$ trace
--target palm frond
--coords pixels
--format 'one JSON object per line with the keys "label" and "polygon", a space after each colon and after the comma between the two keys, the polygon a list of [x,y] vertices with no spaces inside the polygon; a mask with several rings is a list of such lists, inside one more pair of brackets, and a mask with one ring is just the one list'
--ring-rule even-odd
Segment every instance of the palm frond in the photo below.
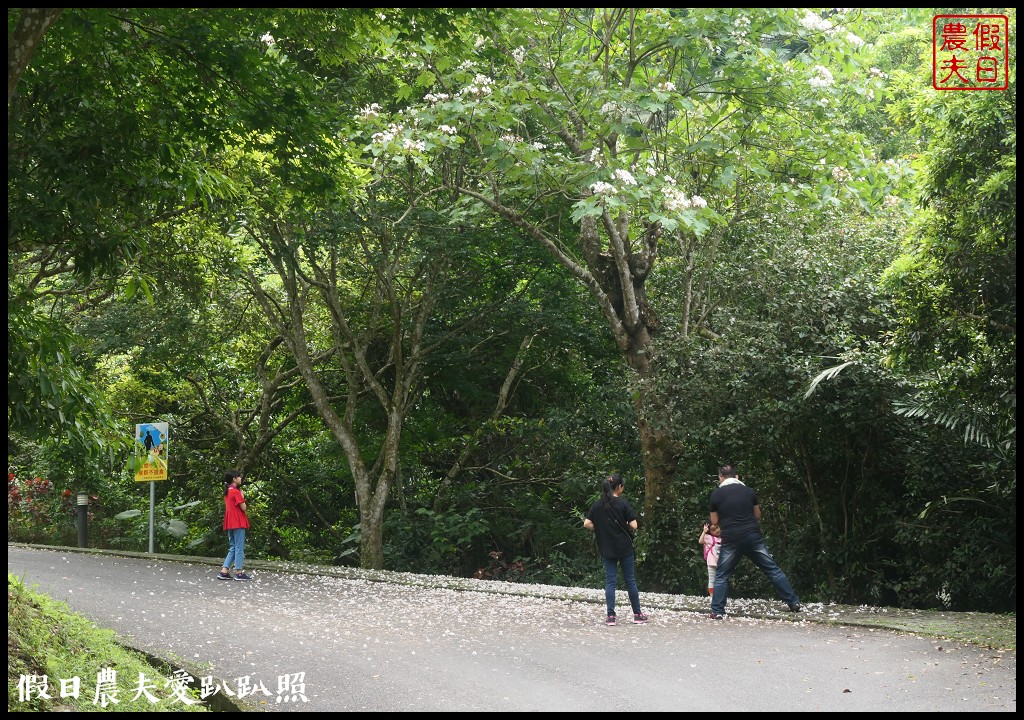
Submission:
{"label": "palm frond", "polygon": [[817,375],[811,382],[803,398],[808,399],[815,391],[821,382],[832,379],[848,366],[858,363],[855,361],[848,361],[839,365],[828,368]]}
{"label": "palm frond", "polygon": [[911,418],[923,418],[952,431],[959,427],[963,428],[965,443],[976,443],[989,448],[993,447],[993,443],[988,434],[982,430],[976,418],[970,417],[962,411],[950,410],[938,411],[926,401],[914,401],[905,402],[898,401],[894,403],[896,415]]}

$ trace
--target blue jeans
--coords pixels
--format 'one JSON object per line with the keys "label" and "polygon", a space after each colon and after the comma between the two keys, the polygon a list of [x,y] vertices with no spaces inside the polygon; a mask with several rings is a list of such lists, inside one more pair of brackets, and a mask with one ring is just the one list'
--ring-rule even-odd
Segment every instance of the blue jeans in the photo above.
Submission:
{"label": "blue jeans", "polygon": [[242,570],[244,567],[245,528],[228,529],[229,550],[223,565],[230,570],[233,563],[236,570]]}
{"label": "blue jeans", "polygon": [[641,610],[638,589],[635,578],[635,554],[631,554],[621,559],[602,557],[606,575],[606,583],[605,590],[607,610],[608,615],[615,615],[616,591],[619,565],[621,565],[623,577],[634,614],[639,614]]}
{"label": "blue jeans", "polygon": [[800,601],[787,578],[772,556],[764,539],[759,533],[752,533],[737,541],[722,542],[715,580],[711,608],[711,612],[717,615],[724,615],[728,592],[728,583],[740,559],[744,556],[750,558],[772,583],[780,597],[789,605],[798,604]]}

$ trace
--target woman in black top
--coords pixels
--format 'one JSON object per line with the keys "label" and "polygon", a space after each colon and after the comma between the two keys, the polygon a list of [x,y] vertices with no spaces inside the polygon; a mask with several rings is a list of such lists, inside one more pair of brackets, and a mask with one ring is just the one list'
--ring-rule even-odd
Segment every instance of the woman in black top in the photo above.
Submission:
{"label": "woman in black top", "polygon": [[607,477],[602,485],[600,498],[592,505],[583,522],[584,527],[595,532],[606,575],[605,591],[607,610],[607,625],[616,625],[615,605],[618,570],[620,566],[634,615],[634,623],[646,623],[649,617],[641,610],[638,590],[635,578],[635,552],[632,536],[629,531],[637,529],[637,516],[630,504],[620,497],[624,489],[624,481],[620,472]]}

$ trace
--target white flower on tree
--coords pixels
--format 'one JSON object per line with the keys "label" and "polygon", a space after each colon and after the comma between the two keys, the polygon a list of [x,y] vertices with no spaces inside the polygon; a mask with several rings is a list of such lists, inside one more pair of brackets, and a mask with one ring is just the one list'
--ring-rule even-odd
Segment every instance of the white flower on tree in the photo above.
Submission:
{"label": "white flower on tree", "polygon": [[821,17],[817,14],[811,11],[807,11],[803,18],[800,20],[800,24],[809,30],[817,32],[824,32],[829,33],[834,31],[834,27],[831,22]]}
{"label": "white flower on tree", "polygon": [[809,80],[809,84],[813,87],[817,87],[821,88],[828,87],[834,84],[834,78],[830,71],[822,65],[815,65],[814,68],[816,75]]}
{"label": "white flower on tree", "polygon": [[670,186],[663,189],[664,201],[664,208],[670,212],[677,212],[690,209],[707,207],[707,203],[705,199],[696,195],[691,198],[687,197],[683,191],[673,186]]}
{"label": "white flower on tree", "polygon": [[628,171],[624,169],[616,169],[613,173],[613,179],[619,180],[627,185],[633,186],[637,186],[637,182],[633,175]]}
{"label": "white flower on tree", "polygon": [[493,80],[487,76],[477,73],[474,82],[462,89],[459,94],[461,96],[470,96],[476,98],[484,97],[491,94],[492,90]]}
{"label": "white flower on tree", "polygon": [[847,169],[840,167],[834,167],[831,172],[832,178],[839,183],[846,183],[851,177],[851,173]]}
{"label": "white flower on tree", "polygon": [[376,103],[372,103],[362,108],[359,113],[359,118],[366,119],[373,117],[378,117],[381,109],[380,105]]}

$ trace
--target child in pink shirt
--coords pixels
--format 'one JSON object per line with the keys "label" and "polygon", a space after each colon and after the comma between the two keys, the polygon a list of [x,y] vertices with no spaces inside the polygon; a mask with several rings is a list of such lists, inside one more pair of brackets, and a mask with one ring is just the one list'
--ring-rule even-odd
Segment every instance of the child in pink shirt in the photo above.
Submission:
{"label": "child in pink shirt", "polygon": [[708,574],[708,592],[709,596],[713,595],[713,591],[721,544],[721,531],[718,525],[713,524],[709,522],[705,522],[698,542],[702,544],[704,556],[707,564]]}

